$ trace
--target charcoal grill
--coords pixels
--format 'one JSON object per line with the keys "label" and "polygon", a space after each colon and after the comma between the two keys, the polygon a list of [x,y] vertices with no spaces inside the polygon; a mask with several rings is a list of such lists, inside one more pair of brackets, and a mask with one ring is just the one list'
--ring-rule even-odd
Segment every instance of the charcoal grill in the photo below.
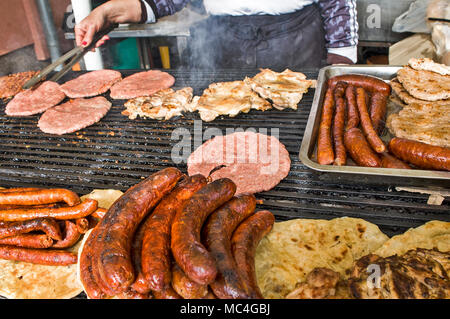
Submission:
{"label": "charcoal grill", "polygon": [[[194,133],[194,120],[199,119],[198,113],[188,113],[185,117],[164,121],[142,119],[130,120],[121,114],[125,100],[110,100],[107,92],[104,96],[114,104],[108,114],[98,123],[75,133],[59,136],[42,133],[37,126],[38,116],[15,118],[6,116],[4,112],[5,102],[0,105],[0,187],[25,186],[65,187],[83,195],[95,189],[115,188],[124,191],[150,174],[165,167],[174,166],[171,157],[171,149],[180,140],[171,140],[171,132],[178,127],[183,127]],[[285,145],[291,156],[292,163],[289,175],[273,190],[257,195],[264,203],[257,208],[271,210],[279,221],[295,218],[313,218],[328,219],[345,216],[363,218],[378,225],[386,234],[391,236],[405,231],[411,227],[416,227],[430,220],[450,221],[450,202],[447,198],[440,206],[427,205],[428,195],[395,191],[395,186],[411,186],[413,182],[405,179],[390,179],[316,172],[303,165],[297,158],[315,90],[311,90],[303,98],[297,111],[291,110],[278,111],[274,109],[264,112],[253,110],[246,114],[240,114],[233,118],[221,117],[210,123],[203,122],[202,129],[217,127],[225,133],[226,128],[268,128],[279,128],[280,141]],[[247,76],[253,76],[258,70],[242,70],[204,71],[169,71],[176,79],[175,88],[190,86],[194,88],[194,94],[199,95],[210,83],[223,81],[240,80]],[[70,72],[60,82],[77,77],[82,72]],[[317,78],[317,71],[305,70],[307,78]],[[450,181],[441,181],[439,186],[450,188]],[[174,165],[186,172],[186,163]],[[129,70],[121,72],[126,76],[138,71]],[[422,187],[432,182],[420,181]]]}

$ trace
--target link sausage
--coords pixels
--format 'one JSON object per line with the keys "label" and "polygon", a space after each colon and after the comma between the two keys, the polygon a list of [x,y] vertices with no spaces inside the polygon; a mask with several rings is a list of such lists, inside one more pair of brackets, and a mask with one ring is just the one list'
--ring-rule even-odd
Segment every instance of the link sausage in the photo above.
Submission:
{"label": "link sausage", "polygon": [[76,224],[70,221],[66,220],[67,221],[64,221],[65,226],[64,229],[64,238],[61,240],[57,241],[53,244],[53,248],[66,248],[71,247],[77,243],[81,236],[81,233],[80,233]]}
{"label": "link sausage", "polygon": [[357,104],[360,117],[361,125],[365,136],[366,136],[367,140],[372,148],[378,153],[382,153],[386,151],[386,147],[383,142],[379,137],[373,126],[368,112],[367,105],[367,96],[366,92],[363,88],[359,87],[356,90]]}
{"label": "link sausage", "polygon": [[171,229],[173,221],[176,215],[184,206],[189,199],[199,190],[207,184],[206,178],[199,174],[185,179],[179,183],[175,189],[162,200],[154,210],[145,225],[142,247],[142,271],[150,288],[154,291],[159,291],[170,285],[171,281],[171,266],[172,260],[170,248],[171,240]]}
{"label": "link sausage", "polygon": [[5,259],[10,260],[27,262],[37,264],[57,266],[64,266],[78,263],[77,262],[77,255],[66,251],[54,250],[41,249],[23,248],[11,246],[4,245],[0,245],[0,259]]}
{"label": "link sausage", "polygon": [[209,217],[203,229],[203,235],[205,247],[209,250],[216,262],[218,272],[216,278],[210,285],[211,289],[218,298],[223,299],[245,299],[249,298],[246,283],[240,278],[238,268],[233,256],[231,245],[231,238],[234,231],[239,224],[254,212],[256,205],[256,200],[254,195],[243,195],[233,198],[218,209]]}
{"label": "link sausage", "polygon": [[211,283],[216,278],[217,270],[215,260],[200,241],[200,232],[203,225],[208,216],[218,208],[232,198],[236,190],[236,186],[229,178],[223,178],[214,181],[202,188],[192,196],[181,211],[176,215],[172,226],[171,239],[171,246],[173,255],[177,263],[188,277],[200,284],[206,285]]}
{"label": "link sausage", "polygon": [[199,284],[188,278],[178,265],[175,263],[173,263],[172,270],[172,287],[179,295],[185,299],[197,299],[205,297],[208,293],[208,286],[206,285]]}
{"label": "link sausage", "polygon": [[49,219],[40,218],[34,220],[15,222],[5,222],[0,225],[0,238],[3,238],[30,232],[35,231],[41,231],[51,238],[57,240],[61,240],[62,238],[61,231],[59,226],[55,220]]}
{"label": "link sausage", "polygon": [[384,128],[385,119],[387,108],[387,96],[378,92],[372,94],[370,101],[370,116],[374,130],[380,135]]}
{"label": "link sausage", "polygon": [[42,249],[51,247],[53,243],[53,239],[48,236],[44,234],[23,234],[4,238],[0,239],[0,245],[10,245],[19,247],[30,248],[35,248]]}
{"label": "link sausage", "polygon": [[389,84],[379,79],[372,77],[363,75],[353,74],[347,74],[343,75],[335,76],[329,79],[328,85],[333,88],[337,83],[341,81],[345,82],[350,85],[357,87],[361,87],[365,89],[371,93],[379,92],[388,97],[391,93],[391,88]]}
{"label": "link sausage", "polygon": [[334,163],[334,155],[332,139],[331,134],[331,129],[332,123],[335,104],[333,94],[333,90],[330,86],[327,90],[323,104],[322,115],[319,127],[318,139],[317,150],[317,155],[318,163],[322,165],[328,165]]}
{"label": "link sausage", "polygon": [[38,189],[40,190],[28,191],[0,192],[0,205],[40,205],[61,202],[67,203],[67,205],[72,206],[76,205],[80,203],[80,199],[77,194],[69,190],[65,189]]}
{"label": "link sausage", "polygon": [[380,154],[381,158],[381,166],[384,168],[407,169],[411,169],[411,167],[407,164],[393,156],[387,153],[382,153]]}
{"label": "link sausage", "polygon": [[344,142],[347,150],[350,156],[356,164],[360,166],[371,167],[381,167],[381,161],[377,155],[372,149],[368,143],[365,137],[359,128],[353,128],[345,132],[344,137]]}
{"label": "link sausage", "polygon": [[389,144],[389,151],[397,157],[420,168],[425,169],[445,170],[450,171],[450,149],[438,146],[431,145],[402,138],[392,138]]}
{"label": "link sausage", "polygon": [[249,288],[249,296],[253,299],[263,299],[263,297],[257,283],[255,271],[255,254],[257,246],[262,238],[269,233],[273,226],[275,219],[273,214],[268,211],[259,211],[249,217],[240,224],[234,233],[231,240],[233,255],[238,266],[239,274]]}
{"label": "link sausage", "polygon": [[333,141],[335,153],[335,157],[334,164],[340,166],[345,165],[347,157],[343,139],[344,133],[346,113],[346,102],[344,96],[347,85],[345,82],[339,82],[336,86],[334,91],[335,107],[335,112],[332,131],[333,133]]}
{"label": "link sausage", "polygon": [[345,130],[348,130],[354,127],[358,127],[360,121],[359,116],[358,110],[356,102],[355,87],[352,85],[348,85],[345,92],[345,95],[347,103],[347,110],[348,118]]}

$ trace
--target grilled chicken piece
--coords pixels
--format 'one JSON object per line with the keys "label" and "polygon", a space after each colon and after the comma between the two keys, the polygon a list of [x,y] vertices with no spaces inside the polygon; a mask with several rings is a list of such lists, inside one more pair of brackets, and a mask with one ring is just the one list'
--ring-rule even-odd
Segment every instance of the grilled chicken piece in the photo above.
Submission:
{"label": "grilled chicken piece", "polygon": [[242,81],[234,81],[230,82],[220,82],[211,84],[203,93],[201,97],[195,97],[192,102],[188,107],[188,111],[198,111],[202,120],[208,122],[213,120],[220,115],[228,115],[233,117],[242,112],[246,113],[253,109],[264,111],[271,108],[271,104],[267,101],[260,97],[247,85]]}
{"label": "grilled chicken piece", "polygon": [[261,69],[261,72],[251,78],[246,77],[244,81],[256,92],[263,98],[271,100],[274,107],[280,110],[287,108],[297,109],[297,105],[301,101],[303,94],[307,92],[310,87],[315,87],[317,81],[313,80],[307,80],[305,74],[298,72],[294,72],[288,69],[280,73],[267,69]]}
{"label": "grilled chicken piece", "polygon": [[340,277],[339,273],[327,268],[316,268],[308,274],[305,282],[298,284],[295,290],[289,293],[286,297],[286,299],[322,299],[329,298],[335,296],[336,292],[336,287],[338,283]]}
{"label": "grilled chicken piece", "polygon": [[[450,252],[445,253],[435,250],[421,249],[409,250],[406,254],[399,256],[396,255],[385,258],[371,254],[363,257],[356,262],[349,282],[349,286],[353,297],[364,299],[425,299],[450,298],[450,282],[449,278],[450,264]],[[369,265],[378,265],[380,270],[379,287],[370,288],[368,284],[368,277],[374,273],[370,271],[367,272]]]}
{"label": "grilled chicken piece", "polygon": [[121,113],[127,116],[131,119],[134,119],[138,116],[145,118],[148,118],[160,120],[168,120],[173,117],[182,115],[182,111],[186,111],[186,106],[191,102],[193,94],[193,89],[188,87],[175,91],[170,88],[162,90],[150,96],[143,96],[128,100],[124,105],[127,108]]}

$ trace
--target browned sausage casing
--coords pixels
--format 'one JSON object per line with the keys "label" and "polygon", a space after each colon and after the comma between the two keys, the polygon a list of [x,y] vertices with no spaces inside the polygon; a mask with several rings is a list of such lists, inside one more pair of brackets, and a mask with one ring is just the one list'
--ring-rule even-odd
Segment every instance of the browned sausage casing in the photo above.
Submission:
{"label": "browned sausage casing", "polygon": [[436,146],[401,138],[393,138],[389,144],[389,149],[395,156],[420,168],[426,169],[445,170],[450,171],[450,149],[442,147]]}
{"label": "browned sausage casing", "polygon": [[380,154],[381,158],[381,164],[383,168],[387,168],[404,169],[411,169],[411,167],[407,164],[393,156],[387,153],[384,153]]}
{"label": "browned sausage casing", "polygon": [[239,274],[249,288],[249,296],[253,299],[263,299],[263,297],[258,286],[255,271],[255,254],[257,246],[263,237],[269,233],[273,226],[275,219],[273,214],[268,211],[259,211],[249,217],[241,223],[235,231],[231,240],[233,255],[238,266]]}
{"label": "browned sausage casing", "polygon": [[98,254],[94,254],[93,259],[93,267],[97,266],[101,277],[109,288],[117,294],[124,291],[134,282],[135,276],[130,254],[134,233],[141,222],[160,200],[172,190],[183,174],[176,168],[167,168],[153,174],[141,182],[127,190],[119,199],[115,201],[98,225],[101,230],[101,234],[97,238],[97,244]]}
{"label": "browned sausage casing", "polygon": [[199,284],[188,278],[179,266],[175,263],[173,263],[172,270],[172,287],[179,295],[185,299],[197,299],[205,297],[208,293],[208,286],[206,285]]}
{"label": "browned sausage casing", "polygon": [[56,221],[51,219],[41,218],[30,220],[29,221],[9,222],[5,222],[0,225],[0,238],[3,238],[30,232],[35,231],[41,231],[51,238],[57,240],[61,240],[62,236],[60,228]]}
{"label": "browned sausage casing", "polygon": [[124,292],[120,293],[117,297],[120,299],[151,299],[151,298],[148,293],[143,294],[136,291],[131,288],[129,288]]}
{"label": "browned sausage casing", "polygon": [[385,96],[389,96],[391,92],[391,88],[389,84],[379,79],[372,77],[363,75],[351,74],[347,74],[343,75],[335,76],[329,79],[329,85],[333,88],[337,83],[341,81],[345,82],[350,85],[357,87],[361,87],[365,89],[371,93],[379,92],[385,95]]}
{"label": "browned sausage casing", "polygon": [[359,116],[356,100],[355,87],[352,85],[348,85],[347,89],[346,87],[345,95],[347,103],[347,112],[348,116],[347,123],[345,129],[346,130],[348,130],[355,127],[358,127],[360,121]]}
{"label": "browned sausage casing", "polygon": [[44,234],[23,234],[4,238],[0,239],[0,245],[10,245],[19,247],[30,248],[37,248],[42,249],[51,247],[53,243],[53,239],[48,236]]}
{"label": "browned sausage casing", "polygon": [[324,101],[323,106],[321,119],[319,127],[318,139],[317,150],[317,155],[318,163],[322,165],[328,165],[334,163],[334,155],[332,139],[331,134],[331,129],[333,118],[335,104],[333,94],[333,90],[330,86],[327,90]]}
{"label": "browned sausage casing", "polygon": [[172,226],[171,239],[171,245],[173,256],[180,267],[189,278],[201,284],[210,284],[215,278],[217,271],[215,260],[200,241],[200,231],[207,217],[219,207],[231,199],[236,191],[236,186],[229,178],[223,178],[212,182],[201,189],[192,196],[181,211],[176,215]]}
{"label": "browned sausage casing", "polygon": [[237,264],[234,259],[231,247],[231,238],[234,231],[240,223],[254,212],[256,205],[256,200],[254,195],[243,195],[233,198],[218,209],[209,217],[203,229],[203,236],[205,245],[215,259],[218,271],[216,278],[210,285],[211,289],[218,298],[223,299],[242,299],[249,298],[246,283],[240,278]]}
{"label": "browned sausage casing", "polygon": [[377,92],[372,94],[370,101],[370,116],[374,130],[380,135],[384,128],[385,119],[387,108],[387,96],[381,93]]}
{"label": "browned sausage casing", "polygon": [[132,262],[135,272],[135,280],[131,286],[131,290],[143,295],[150,293],[150,288],[143,274],[142,269],[142,253],[143,239],[145,231],[146,226],[149,222],[149,216],[147,216],[138,228],[135,233],[131,249],[131,258]]}
{"label": "browned sausage casing", "polygon": [[41,249],[23,248],[11,246],[4,245],[0,245],[0,259],[5,259],[10,260],[27,262],[37,264],[47,265],[62,266],[69,265],[77,263],[77,255],[66,251],[54,250]]}
{"label": "browned sausage casing", "polygon": [[344,144],[344,133],[346,113],[346,102],[344,98],[345,90],[347,86],[344,82],[339,82],[336,86],[334,91],[335,105],[335,112],[332,131],[333,131],[333,140],[335,153],[335,157],[334,164],[340,166],[345,165],[347,156],[346,155],[346,150]]}
{"label": "browned sausage casing", "polygon": [[77,205],[70,207],[48,208],[38,208],[16,209],[4,210],[0,211],[0,221],[21,221],[30,220],[38,218],[46,218],[51,217],[60,220],[75,219],[85,217],[89,215],[94,212],[97,208],[97,201],[92,199],[86,199],[81,203]]}
{"label": "browned sausage casing", "polygon": [[65,202],[68,206],[73,206],[80,203],[80,199],[77,194],[69,190],[65,189],[38,189],[40,190],[22,191],[4,192],[0,192],[0,205],[40,205],[53,203],[60,202]]}
{"label": "browned sausage casing", "polygon": [[164,197],[152,213],[145,225],[142,247],[142,270],[149,287],[154,291],[159,291],[170,285],[171,281],[171,266],[172,260],[170,248],[171,242],[171,229],[173,221],[176,215],[184,206],[189,199],[199,190],[207,184],[206,178],[201,175],[194,175],[181,181],[170,194]]}
{"label": "browned sausage casing", "polygon": [[361,125],[365,136],[366,136],[367,140],[372,148],[378,153],[382,153],[386,151],[386,147],[383,142],[378,135],[374,128],[370,117],[368,112],[367,103],[367,96],[366,92],[363,88],[359,87],[356,90],[357,104],[360,117]]}
{"label": "browned sausage casing", "polygon": [[371,167],[381,167],[381,161],[380,159],[370,146],[361,130],[357,128],[353,128],[345,132],[344,137],[344,142],[347,150],[350,156],[356,164],[360,166]]}
{"label": "browned sausage casing", "polygon": [[160,291],[154,291],[153,294],[156,300],[157,299],[184,299],[179,295],[178,295],[174,289],[170,286],[169,286],[164,289]]}
{"label": "browned sausage casing", "polygon": [[76,224],[70,221],[66,220],[65,222],[64,220],[64,237],[63,239],[58,241],[53,244],[53,248],[67,248],[71,247],[77,243],[81,236],[81,233],[80,233]]}

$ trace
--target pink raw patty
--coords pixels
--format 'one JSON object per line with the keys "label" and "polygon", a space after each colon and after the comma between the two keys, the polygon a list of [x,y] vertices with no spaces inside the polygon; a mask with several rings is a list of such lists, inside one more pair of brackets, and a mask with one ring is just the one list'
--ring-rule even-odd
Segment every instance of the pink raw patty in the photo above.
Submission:
{"label": "pink raw patty", "polygon": [[111,103],[103,97],[93,97],[95,98],[85,99],[83,98],[75,99],[57,106],[48,110],[43,114],[38,122],[38,126],[43,132],[60,135],[62,134],[71,133],[91,125],[99,121],[103,117],[104,117],[111,107]]}
{"label": "pink raw patty", "polygon": [[136,73],[125,78],[111,87],[110,92],[111,99],[129,99],[141,96],[148,96],[161,90],[171,87],[175,81],[174,77],[167,73],[155,70]]}
{"label": "pink raw patty", "polygon": [[7,104],[5,111],[6,114],[10,116],[28,116],[44,112],[46,110],[58,104],[65,98],[65,94],[60,89],[60,87],[56,82],[46,81],[33,90],[30,89],[19,93]]}
{"label": "pink raw patty", "polygon": [[61,89],[68,97],[73,98],[89,97],[99,95],[109,90],[112,85],[121,80],[121,73],[117,71],[111,70],[97,70],[82,75],[61,85]]}
{"label": "pink raw patty", "polygon": [[218,136],[206,142],[191,154],[187,161],[189,175],[200,174],[208,176],[213,169],[221,165],[227,166],[214,171],[210,176],[214,180],[226,177],[231,179],[237,186],[236,194],[249,193],[255,193],[272,189],[283,179],[288,175],[290,168],[290,159],[289,154],[284,145],[280,143],[278,139],[274,137],[252,132],[238,132],[224,136]]}

